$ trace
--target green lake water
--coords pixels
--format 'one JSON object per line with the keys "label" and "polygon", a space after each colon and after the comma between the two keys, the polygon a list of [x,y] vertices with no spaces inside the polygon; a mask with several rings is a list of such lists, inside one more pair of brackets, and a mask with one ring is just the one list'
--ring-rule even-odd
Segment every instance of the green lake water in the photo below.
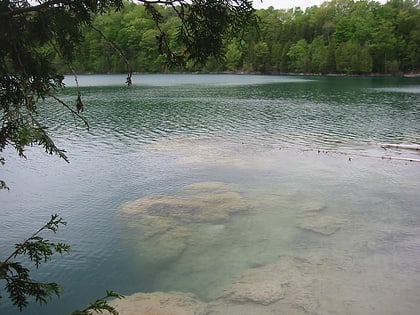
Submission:
{"label": "green lake water", "polygon": [[[248,270],[274,264],[283,257],[292,257],[313,262],[307,273],[322,290],[317,293],[318,302],[342,314],[418,314],[420,285],[420,164],[420,151],[383,146],[387,144],[420,145],[420,78],[311,77],[240,75],[134,75],[131,89],[124,86],[125,77],[120,75],[92,76],[78,77],[90,127],[89,132],[58,104],[48,103],[40,112],[58,146],[66,150],[71,164],[45,154],[40,148],[27,149],[28,160],[18,159],[12,151],[5,151],[6,164],[0,168],[0,176],[12,189],[0,193],[1,217],[1,257],[8,256],[13,246],[47,221],[52,213],[59,213],[69,224],[50,239],[67,241],[72,247],[71,253],[54,259],[34,273],[35,279],[59,282],[65,289],[60,299],[54,299],[46,306],[31,305],[20,314],[65,314],[99,297],[108,289],[127,295],[137,292],[170,291],[192,292],[204,301],[210,301],[236,276]],[[211,203],[210,212],[229,202],[240,202],[233,212],[222,218],[195,219],[188,216],[172,220],[175,211],[184,211],[181,206],[170,207],[172,202],[186,197],[194,200],[227,197]],[[124,205],[141,200],[166,199],[163,209],[156,204],[147,211],[155,213],[149,225],[139,213],[124,213]],[[71,76],[61,97],[70,103],[75,101],[76,92]],[[18,310],[8,304],[3,291],[0,306],[0,314],[19,314]]]}

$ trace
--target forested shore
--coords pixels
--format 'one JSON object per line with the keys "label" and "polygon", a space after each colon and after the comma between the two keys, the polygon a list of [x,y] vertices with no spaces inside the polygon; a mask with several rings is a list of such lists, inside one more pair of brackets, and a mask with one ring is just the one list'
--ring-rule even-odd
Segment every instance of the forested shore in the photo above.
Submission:
{"label": "forested shore", "polygon": [[[211,58],[205,65],[189,63],[182,66],[167,67],[159,46],[162,33],[169,38],[176,38],[179,27],[179,21],[173,11],[162,5],[158,10],[161,15],[160,30],[142,5],[129,3],[120,11],[97,16],[93,22],[94,28],[88,27],[84,28],[84,39],[80,44],[71,67],[78,73],[119,73],[128,71],[125,58],[129,60],[129,71],[144,73],[152,73],[190,71],[211,72],[306,73],[326,74],[363,75],[379,74],[384,75],[412,75],[420,72],[420,7],[418,1],[400,0],[392,0],[384,4],[373,1],[335,0],[308,8],[304,11],[299,8],[286,10],[270,8],[255,11],[259,18],[259,30],[249,30],[244,36],[224,41],[224,58]],[[69,67],[56,61],[61,70],[69,72]],[[182,52],[183,47],[171,46],[170,50]]]}

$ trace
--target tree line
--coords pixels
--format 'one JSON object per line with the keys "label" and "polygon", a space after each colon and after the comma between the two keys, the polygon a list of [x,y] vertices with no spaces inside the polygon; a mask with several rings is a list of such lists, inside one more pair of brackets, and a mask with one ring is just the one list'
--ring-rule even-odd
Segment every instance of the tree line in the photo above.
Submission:
{"label": "tree line", "polygon": [[[175,39],[179,36],[179,21],[172,10],[163,6],[156,6],[161,18],[158,26],[142,4],[128,3],[118,12],[111,12],[95,17],[93,24],[96,28],[87,27],[83,29],[84,39],[77,49],[72,67],[78,73],[116,73],[125,72],[127,67],[122,54],[128,59],[132,72],[196,71],[215,72],[234,71],[273,73],[372,74],[387,74],[418,73],[420,69],[420,6],[418,1],[406,0],[391,0],[384,4],[373,1],[334,0],[308,8],[304,11],[299,8],[284,10],[271,7],[255,11],[259,19],[258,28],[248,30],[246,35],[223,41],[224,58],[211,58],[204,63],[187,63],[182,66],[168,68],[161,50],[159,40],[162,35]],[[171,51],[182,52],[182,46],[170,46]],[[100,34],[95,28],[102,29]]]}

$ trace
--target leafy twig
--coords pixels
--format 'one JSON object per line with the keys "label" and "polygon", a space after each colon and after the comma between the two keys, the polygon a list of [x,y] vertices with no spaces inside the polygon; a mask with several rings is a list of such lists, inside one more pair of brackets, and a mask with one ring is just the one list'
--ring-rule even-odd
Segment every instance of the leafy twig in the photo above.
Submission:
{"label": "leafy twig", "polygon": [[124,298],[123,296],[113,291],[106,291],[106,295],[103,297],[98,299],[94,302],[89,304],[89,306],[83,310],[77,310],[71,313],[70,315],[91,315],[93,311],[97,313],[101,313],[104,311],[106,311],[113,315],[118,315],[119,313],[118,312],[113,306],[109,305],[108,300],[113,298],[120,299]]}
{"label": "leafy twig", "polygon": [[35,298],[36,302],[43,304],[47,303],[47,298],[53,295],[59,296],[61,289],[59,285],[55,283],[44,283],[32,280],[30,276],[30,271],[19,262],[11,261],[19,255],[26,255],[35,265],[38,269],[40,264],[47,261],[55,253],[61,254],[70,250],[70,246],[63,243],[53,243],[38,235],[45,230],[48,230],[56,233],[61,225],[66,225],[66,222],[55,213],[48,222],[23,242],[15,245],[15,249],[4,261],[0,261],[0,279],[6,282],[5,288],[9,295],[10,300],[21,310],[28,305],[27,297],[31,296]]}
{"label": "leafy twig", "polygon": [[[58,231],[60,225],[65,225],[68,223],[56,214],[54,214],[48,222],[34,233],[22,243],[16,244],[16,250],[2,263],[6,263],[13,258],[19,255],[25,254],[29,251],[27,246],[31,246],[33,240],[34,241],[39,242],[41,239],[47,247],[53,247],[60,253],[67,252],[70,250],[70,246],[65,244],[60,243],[56,244],[52,243],[45,243],[46,241],[42,238],[38,236],[41,232],[45,230],[49,230],[55,233]],[[39,263],[34,259],[38,268]]]}

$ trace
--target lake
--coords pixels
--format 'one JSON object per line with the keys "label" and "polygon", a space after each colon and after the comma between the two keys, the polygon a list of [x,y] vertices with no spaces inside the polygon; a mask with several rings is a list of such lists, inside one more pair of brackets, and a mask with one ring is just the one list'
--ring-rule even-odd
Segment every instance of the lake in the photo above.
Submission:
{"label": "lake", "polygon": [[[280,312],[290,314],[418,314],[420,284],[420,151],[408,147],[420,144],[420,78],[343,77],[181,74],[177,75],[133,75],[133,87],[126,88],[124,75],[87,75],[78,77],[90,130],[58,104],[46,102],[39,113],[59,147],[66,150],[71,163],[47,155],[38,147],[27,149],[27,160],[17,158],[11,150],[5,150],[6,165],[2,166],[0,176],[11,189],[1,192],[1,257],[7,257],[13,246],[45,223],[54,212],[59,214],[69,223],[49,239],[64,241],[72,246],[71,252],[55,258],[33,274],[34,279],[58,282],[64,289],[62,296],[45,306],[31,305],[20,314],[66,314],[101,296],[109,289],[128,295],[138,292],[192,292],[199,299],[214,308],[212,314],[234,314],[237,306],[260,307],[258,313]],[[66,102],[75,103],[76,93],[73,77],[66,77],[67,88],[59,94]],[[18,310],[8,304],[3,291],[0,314],[19,314]]]}

